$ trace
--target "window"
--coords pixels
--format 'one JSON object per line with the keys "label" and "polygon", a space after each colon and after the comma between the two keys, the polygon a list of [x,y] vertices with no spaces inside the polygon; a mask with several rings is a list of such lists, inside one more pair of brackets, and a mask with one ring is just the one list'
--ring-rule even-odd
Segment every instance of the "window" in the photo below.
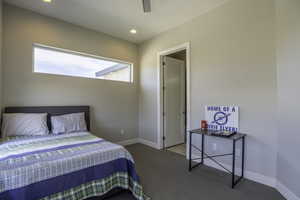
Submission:
{"label": "window", "polygon": [[54,48],[41,46],[42,45],[34,45],[33,49],[34,57],[34,72],[41,73],[82,77],[100,79],[114,80],[117,81],[132,82],[132,64],[108,59],[76,52]]}

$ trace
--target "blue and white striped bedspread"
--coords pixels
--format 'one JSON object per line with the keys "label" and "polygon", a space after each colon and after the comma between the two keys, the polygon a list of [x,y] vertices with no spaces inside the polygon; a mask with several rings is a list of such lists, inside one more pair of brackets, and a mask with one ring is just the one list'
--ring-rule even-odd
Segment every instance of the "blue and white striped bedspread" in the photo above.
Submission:
{"label": "blue and white striped bedspread", "polygon": [[106,141],[87,132],[76,133],[52,136],[48,136],[24,138],[7,141],[0,143],[0,199],[19,200],[27,200],[40,199],[49,195],[66,190],[92,180],[104,178],[118,171],[128,171],[132,179],[138,181],[138,177],[134,168],[134,162],[130,154],[121,146]]}

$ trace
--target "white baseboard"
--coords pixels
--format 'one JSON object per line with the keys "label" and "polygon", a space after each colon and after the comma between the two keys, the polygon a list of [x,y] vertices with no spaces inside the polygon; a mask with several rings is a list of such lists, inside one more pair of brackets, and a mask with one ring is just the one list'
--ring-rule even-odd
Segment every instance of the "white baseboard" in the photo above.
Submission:
{"label": "white baseboard", "polygon": [[156,149],[159,149],[157,144],[153,142],[143,139],[139,138],[133,138],[135,139],[131,139],[123,141],[117,142],[117,144],[124,146],[126,146],[139,143],[143,144]]}
{"label": "white baseboard", "polygon": [[156,143],[143,139],[140,138],[139,141],[139,143],[143,144],[156,149],[160,149],[159,148],[157,144],[158,143]]}
{"label": "white baseboard", "polygon": [[[246,170],[245,169],[244,176],[244,177],[250,180],[266,185],[270,186],[275,188],[276,186],[276,179],[254,172]],[[224,169],[212,161],[210,160],[205,160],[204,163],[207,166],[215,168],[219,170],[227,172]],[[225,166],[224,167],[230,170],[231,170],[231,166],[226,164],[222,164],[224,163],[221,164]],[[198,156],[192,155],[192,158],[194,158]],[[239,167],[238,169],[237,167],[237,171],[240,171]]]}
{"label": "white baseboard", "polygon": [[118,142],[116,143],[123,146],[126,146],[139,143],[142,144],[146,145],[155,149],[159,149],[157,144],[148,140],[143,139],[139,138],[135,138],[131,139]]}
{"label": "white baseboard", "polygon": [[297,196],[284,185],[278,181],[277,181],[276,185],[276,189],[288,200],[300,200],[300,197]]}
{"label": "white baseboard", "polygon": [[130,145],[134,144],[139,143],[139,139],[137,138],[133,138],[135,139],[131,139],[123,141],[117,142],[117,144],[124,146]]}
{"label": "white baseboard", "polygon": [[253,181],[266,185],[267,185],[274,188],[276,187],[276,179],[271,177],[260,174],[259,173],[246,170],[245,173],[245,178],[246,178]]}

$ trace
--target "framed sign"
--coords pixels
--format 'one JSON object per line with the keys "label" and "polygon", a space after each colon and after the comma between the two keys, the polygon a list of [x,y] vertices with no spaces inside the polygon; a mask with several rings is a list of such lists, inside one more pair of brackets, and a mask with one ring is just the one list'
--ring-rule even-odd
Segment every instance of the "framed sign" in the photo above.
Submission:
{"label": "framed sign", "polygon": [[239,127],[239,107],[235,106],[205,106],[205,118],[208,124],[208,129],[222,131],[232,131],[230,132],[238,131]]}

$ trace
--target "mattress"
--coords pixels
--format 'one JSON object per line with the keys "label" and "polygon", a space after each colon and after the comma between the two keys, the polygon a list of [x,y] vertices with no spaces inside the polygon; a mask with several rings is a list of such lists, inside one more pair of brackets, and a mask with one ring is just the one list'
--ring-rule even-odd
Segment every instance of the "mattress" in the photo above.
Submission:
{"label": "mattress", "polygon": [[60,200],[64,199],[77,200],[82,200],[90,197],[101,196],[116,188],[120,188],[130,190],[135,198],[139,200],[150,199],[144,195],[143,190],[136,172],[133,158],[127,150],[119,145],[111,143],[95,136],[88,132],[81,132],[69,134],[27,137],[9,138],[0,142],[0,200]]}

